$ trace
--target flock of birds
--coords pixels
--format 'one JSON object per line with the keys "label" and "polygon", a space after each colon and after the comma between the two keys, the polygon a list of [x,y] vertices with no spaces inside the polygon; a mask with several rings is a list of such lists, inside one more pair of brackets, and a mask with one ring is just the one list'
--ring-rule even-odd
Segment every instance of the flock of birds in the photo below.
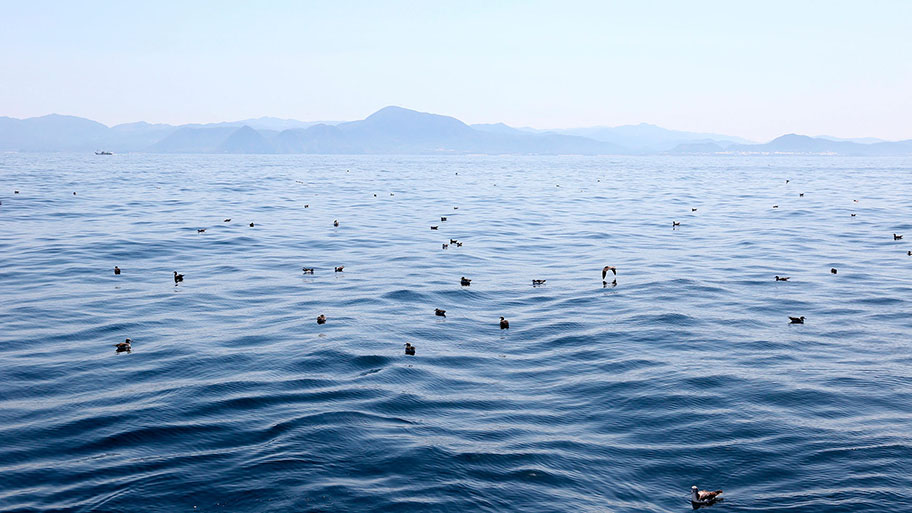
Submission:
{"label": "flock of birds", "polygon": [[[691,489],[691,503],[695,509],[704,506],[711,505],[721,500],[722,490],[708,491],[699,489],[695,484]],[[603,287],[607,287],[610,283],[606,280],[610,271],[613,279],[610,285],[617,286],[617,266],[606,265],[601,270],[601,275]],[[116,353],[132,353],[132,341],[129,337],[123,342],[114,344]],[[407,341],[405,345],[405,356],[416,356],[416,347]],[[789,316],[789,324],[804,324],[806,317],[802,316]],[[448,243],[442,243],[442,249],[447,250],[451,244],[461,248],[463,242],[450,238]],[[184,275],[173,270],[173,281],[176,286],[184,281]],[[505,317],[499,316],[499,329],[509,329],[510,323]],[[467,287],[471,285],[472,280],[463,276],[460,279],[460,286]],[[321,314],[315,319],[318,325],[326,324],[327,318],[325,314]],[[546,279],[532,279],[532,286],[537,287],[545,284]],[[302,273],[312,275],[316,272],[314,267],[302,267]],[[446,318],[446,309],[435,308],[435,315]],[[777,275],[773,278],[778,282],[789,281],[790,277]],[[114,265],[114,275],[121,275],[122,271],[119,266]],[[679,221],[673,220],[671,228],[676,229],[682,225]],[[902,240],[904,235],[893,233],[893,240]],[[335,266],[334,273],[343,272],[345,266]],[[340,227],[339,219],[334,219],[333,227]],[[830,274],[838,274],[837,268],[830,268]],[[431,225],[430,230],[438,230],[440,225]],[[196,233],[205,233],[207,228],[199,228]],[[446,222],[448,218],[441,215],[440,222]],[[223,223],[231,222],[231,218],[224,218]],[[248,227],[255,227],[255,222],[250,222]],[[907,255],[912,256],[912,250],[908,250]],[[691,212],[696,212],[698,208],[691,208]],[[305,204],[303,208],[309,208],[310,204]],[[804,197],[804,193],[799,193],[799,197]],[[771,207],[777,210],[778,204]],[[788,184],[790,180],[786,179],[784,183]],[[19,194],[19,190],[15,190],[14,194]],[[851,213],[852,217],[856,217],[856,213]],[[303,185],[302,181],[295,181]],[[858,199],[853,201],[858,204]],[[458,206],[453,208],[458,211]]]}

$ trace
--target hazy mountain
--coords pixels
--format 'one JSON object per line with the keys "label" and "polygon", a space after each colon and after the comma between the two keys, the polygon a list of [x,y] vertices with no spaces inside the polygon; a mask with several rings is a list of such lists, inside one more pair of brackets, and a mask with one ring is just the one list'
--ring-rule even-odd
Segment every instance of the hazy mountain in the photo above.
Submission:
{"label": "hazy mountain", "polygon": [[865,144],[871,144],[883,142],[889,142],[885,140],[877,138],[870,137],[854,138],[840,138],[832,136],[824,135],[813,136],[819,139],[825,139],[833,141],[850,142]]}
{"label": "hazy mountain", "polygon": [[246,154],[275,153],[275,149],[260,132],[246,125],[232,132],[215,150],[216,153],[235,153]]}
{"label": "hazy mountain", "polygon": [[714,140],[723,143],[739,143],[746,144],[754,142],[742,138],[717,134],[680,131],[666,129],[652,124],[642,123],[635,125],[626,125],[614,127],[595,127],[555,130],[553,132],[587,137],[596,140],[609,142],[626,147],[635,152],[642,153],[651,153],[669,151],[678,145],[694,141]]}
{"label": "hazy mountain", "polygon": [[736,144],[725,146],[717,144],[713,145],[690,145],[682,144],[673,149],[671,153],[724,153],[747,154],[823,154],[869,156],[886,155],[907,155],[912,154],[912,140],[866,144],[848,141],[838,141],[795,134],[786,134],[764,144]]}
{"label": "hazy mountain", "polygon": [[21,120],[7,117],[0,118],[0,150],[37,151],[89,151],[103,147],[110,129],[104,125],[84,118],[54,114]]}
{"label": "hazy mountain", "polygon": [[217,151],[221,146],[237,129],[233,127],[221,127],[199,128],[181,127],[160,141],[151,146],[148,151],[159,153],[212,153]]}

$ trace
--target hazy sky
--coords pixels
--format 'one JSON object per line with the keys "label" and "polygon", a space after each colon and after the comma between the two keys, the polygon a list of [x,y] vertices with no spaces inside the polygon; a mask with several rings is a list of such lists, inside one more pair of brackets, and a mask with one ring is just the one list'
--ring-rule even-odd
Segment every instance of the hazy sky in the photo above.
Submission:
{"label": "hazy sky", "polygon": [[117,2],[0,0],[0,115],[27,117],[55,112],[87,117],[109,124],[139,120],[173,123],[223,121],[267,115],[304,120],[357,120],[388,104],[454,116],[469,123],[502,121],[515,126],[551,128],[648,122],[676,129],[722,132],[764,141],[787,132],[912,140],[912,1],[659,1],[525,2],[517,1],[227,2]]}

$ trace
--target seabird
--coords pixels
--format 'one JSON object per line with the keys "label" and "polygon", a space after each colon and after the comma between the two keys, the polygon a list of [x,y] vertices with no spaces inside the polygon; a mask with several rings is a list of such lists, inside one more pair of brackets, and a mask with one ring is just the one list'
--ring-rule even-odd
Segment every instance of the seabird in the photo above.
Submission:
{"label": "seabird", "polygon": [[173,273],[173,277],[175,284],[176,284],[183,281],[184,279],[184,275],[182,274],[178,274],[176,270]]}
{"label": "seabird", "polygon": [[415,346],[413,346],[409,343],[405,343],[405,354],[408,355],[415,355]]}
{"label": "seabird", "polygon": [[604,266],[602,270],[602,279],[605,280],[608,271],[610,271],[615,275],[617,275],[616,271],[616,267],[612,266]]}
{"label": "seabird", "polygon": [[532,285],[535,286],[541,285],[545,283],[547,281],[544,279],[532,279]]}
{"label": "seabird", "polygon": [[789,277],[781,277],[777,275],[776,277],[775,275],[775,280],[778,281],[788,281],[789,279]]}
{"label": "seabird", "polygon": [[333,225],[334,227],[338,227],[339,225],[339,224],[338,220],[334,220]]}
{"label": "seabird", "polygon": [[805,317],[803,316],[799,317],[795,317],[789,316],[790,322],[792,324],[804,324]]}
{"label": "seabird", "polygon": [[231,218],[227,218],[222,221],[224,222],[230,222],[231,220]]}
{"label": "seabird", "polygon": [[14,190],[14,194],[18,194],[20,193],[19,190]]}
{"label": "seabird", "polygon": [[500,329],[509,329],[509,323],[502,315],[500,318]]}
{"label": "seabird", "polygon": [[448,249],[449,245],[450,244],[444,243],[442,243],[442,249]]}
{"label": "seabird", "polygon": [[837,274],[837,272],[838,272],[836,268],[831,268],[830,272],[832,273],[830,274]]}
{"label": "seabird", "polygon": [[463,276],[462,278],[461,276],[461,285],[464,286],[470,286],[472,280],[468,279]]}
{"label": "seabird", "polygon": [[447,217],[443,216],[441,216],[440,219],[440,221],[444,222],[447,221]]}
{"label": "seabird", "polygon": [[249,227],[254,227],[255,225],[252,221],[250,224],[249,222]]}
{"label": "seabird", "polygon": [[433,225],[429,227],[431,228],[429,229],[433,230],[437,230],[439,226]]}
{"label": "seabird", "polygon": [[908,257],[909,256],[912,256],[912,250],[911,250],[907,252]]}
{"label": "seabird", "polygon": [[458,210],[459,207],[458,206],[454,206],[453,208],[454,210]]}
{"label": "seabird", "polygon": [[344,266],[338,266],[334,267],[334,272],[343,272],[344,268]]}
{"label": "seabird", "polygon": [[304,207],[305,208],[309,208],[309,204],[305,204]]}
{"label": "seabird", "polygon": [[73,194],[75,196],[78,194],[74,191]]}
{"label": "seabird", "polygon": [[722,494],[722,490],[711,491],[703,490],[699,490],[695,484],[691,489],[691,502],[695,505],[702,505],[709,504],[717,500],[718,496]]}
{"label": "seabird", "polygon": [[799,197],[804,197],[804,193],[799,193]]}
{"label": "seabird", "polygon": [[199,233],[203,233],[207,230],[205,229],[198,229],[197,232]]}
{"label": "seabird", "polygon": [[456,245],[458,247],[462,247],[463,245],[463,243],[461,242],[457,242]]}
{"label": "seabird", "polygon": [[458,242],[457,239],[450,239],[449,243],[452,244],[456,244]]}
{"label": "seabird", "polygon": [[773,205],[772,208],[777,209],[779,208],[778,205]]}
{"label": "seabird", "polygon": [[316,319],[317,324],[319,324],[321,325],[326,323],[326,316],[322,314],[320,314]]}
{"label": "seabird", "polygon": [[121,273],[121,269],[117,266],[115,266],[114,269],[114,274],[116,275],[120,275]]}
{"label": "seabird", "polygon": [[435,308],[435,315],[437,316],[446,317],[445,312],[446,314],[446,311],[438,308]]}
{"label": "seabird", "polygon": [[114,344],[117,353],[124,352],[131,352],[131,345],[132,341],[130,338],[126,338],[124,342]]}
{"label": "seabird", "polygon": [[692,208],[691,210],[692,212],[696,212],[697,210],[697,208]]}
{"label": "seabird", "polygon": [[789,178],[788,180],[787,178],[785,181],[786,184],[790,182]]}
{"label": "seabird", "polygon": [[901,240],[903,237],[903,235],[899,235],[894,233],[893,236],[893,240]]}
{"label": "seabird", "polygon": [[856,215],[856,213],[851,213],[851,215],[850,213],[851,217],[855,217]]}
{"label": "seabird", "polygon": [[302,270],[304,274],[314,274],[314,268],[303,267]]}
{"label": "seabird", "polygon": [[680,226],[680,222],[674,221],[673,222],[673,227]]}

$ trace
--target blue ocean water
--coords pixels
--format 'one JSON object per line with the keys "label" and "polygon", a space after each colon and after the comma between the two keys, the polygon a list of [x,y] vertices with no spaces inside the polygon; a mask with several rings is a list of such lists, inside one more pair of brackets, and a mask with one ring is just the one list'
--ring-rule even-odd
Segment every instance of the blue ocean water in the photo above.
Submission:
{"label": "blue ocean water", "polygon": [[[258,512],[273,511],[690,512],[689,486],[726,490],[712,511],[905,512],[912,510],[912,340],[912,160],[887,158],[767,157],[264,156],[1,154],[0,173],[0,511]],[[601,282],[604,265],[617,265],[616,285]],[[113,345],[132,337],[133,353],[116,354]],[[806,316],[805,325],[789,325],[787,316]],[[404,355],[404,342],[417,346],[416,356]],[[498,329],[500,315],[511,321],[510,330]],[[451,237],[465,244],[441,249]],[[172,271],[186,275],[176,287]]]}

